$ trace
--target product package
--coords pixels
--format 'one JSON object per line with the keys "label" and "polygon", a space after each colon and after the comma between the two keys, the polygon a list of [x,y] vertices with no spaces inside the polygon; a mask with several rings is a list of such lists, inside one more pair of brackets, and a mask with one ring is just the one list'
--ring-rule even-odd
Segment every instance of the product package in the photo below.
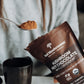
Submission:
{"label": "product package", "polygon": [[60,83],[61,84],[83,84],[84,82],[84,64],[83,51],[79,44],[79,43],[71,28],[67,22],[65,22],[59,26],[48,33],[38,38],[30,43],[26,49],[29,53],[37,59],[41,61],[43,63],[51,70],[54,75],[54,76]]}

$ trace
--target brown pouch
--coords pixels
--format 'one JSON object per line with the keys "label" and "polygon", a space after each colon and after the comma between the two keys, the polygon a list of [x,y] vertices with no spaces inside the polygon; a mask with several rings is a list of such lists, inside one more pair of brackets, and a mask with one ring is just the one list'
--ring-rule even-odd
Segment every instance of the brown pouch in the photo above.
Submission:
{"label": "brown pouch", "polygon": [[61,83],[59,84],[82,84],[84,82],[83,78],[84,78],[83,76],[84,72],[84,61],[82,48],[80,47],[79,43],[74,34],[72,30],[67,22],[66,22],[62,24],[48,33],[42,36],[31,42],[27,48],[25,49],[30,52],[32,56],[33,56],[37,59],[41,61],[43,63],[55,74],[55,78]]}

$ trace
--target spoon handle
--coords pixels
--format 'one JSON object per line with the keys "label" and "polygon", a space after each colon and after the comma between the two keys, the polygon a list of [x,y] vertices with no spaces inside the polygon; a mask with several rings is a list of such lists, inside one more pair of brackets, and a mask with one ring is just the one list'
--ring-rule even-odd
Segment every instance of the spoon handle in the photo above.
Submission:
{"label": "spoon handle", "polygon": [[0,20],[6,20],[13,23],[17,26],[20,26],[18,24],[11,20],[7,18],[0,18]]}

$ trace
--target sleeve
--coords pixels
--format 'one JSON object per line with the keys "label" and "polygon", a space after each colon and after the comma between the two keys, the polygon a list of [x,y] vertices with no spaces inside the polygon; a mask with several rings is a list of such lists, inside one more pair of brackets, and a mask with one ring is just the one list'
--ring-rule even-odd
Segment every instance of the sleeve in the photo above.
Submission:
{"label": "sleeve", "polygon": [[4,30],[1,25],[0,23],[0,75],[2,72],[2,65],[3,61],[7,58],[7,50],[6,47],[7,49],[6,44],[6,35]]}
{"label": "sleeve", "polygon": [[79,38],[79,27],[78,20],[77,9],[76,0],[58,0],[60,1],[59,4],[60,2],[59,7],[58,16],[58,20],[57,21],[58,25],[64,22],[65,21],[67,21],[71,27],[77,38],[78,40]]}

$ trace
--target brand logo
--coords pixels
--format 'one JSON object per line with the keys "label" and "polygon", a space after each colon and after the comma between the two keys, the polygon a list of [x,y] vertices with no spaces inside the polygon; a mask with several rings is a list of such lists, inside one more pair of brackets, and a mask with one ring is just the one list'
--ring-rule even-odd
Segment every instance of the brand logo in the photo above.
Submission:
{"label": "brand logo", "polygon": [[[50,48],[51,50],[46,53],[44,56],[45,57],[49,57],[47,56],[51,57],[49,55],[53,53],[54,55],[56,49],[57,50],[58,49],[59,50],[63,48],[65,43],[67,42],[64,41],[58,45],[52,49],[51,49],[52,47],[52,43],[49,43],[47,44],[47,48]],[[53,55],[51,55],[51,56],[52,56]]]}
{"label": "brand logo", "polygon": [[47,45],[48,46],[46,47],[51,49],[52,47],[52,43],[48,43]]}

